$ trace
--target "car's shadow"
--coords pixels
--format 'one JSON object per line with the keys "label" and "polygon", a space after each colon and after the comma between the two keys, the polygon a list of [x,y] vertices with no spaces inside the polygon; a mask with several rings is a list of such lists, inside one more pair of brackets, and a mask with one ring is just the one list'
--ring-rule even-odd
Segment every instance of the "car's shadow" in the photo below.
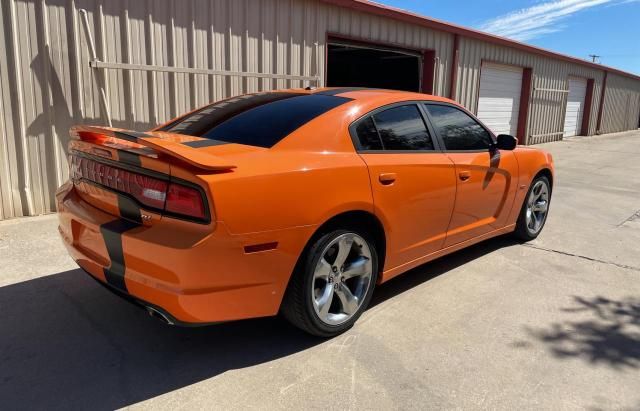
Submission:
{"label": "car's shadow", "polygon": [[[242,321],[201,328],[181,328],[171,327],[148,317],[145,312],[125,303],[101,287],[79,270],[73,270],[0,288],[0,396],[2,407],[31,409],[74,408],[111,409],[127,406],[215,376],[226,371],[255,365],[290,355],[324,341],[310,337],[277,318]],[[514,243],[502,237],[475,246],[418,268],[379,287],[371,304],[378,304],[390,298],[398,297],[406,290],[468,262],[479,256]]]}

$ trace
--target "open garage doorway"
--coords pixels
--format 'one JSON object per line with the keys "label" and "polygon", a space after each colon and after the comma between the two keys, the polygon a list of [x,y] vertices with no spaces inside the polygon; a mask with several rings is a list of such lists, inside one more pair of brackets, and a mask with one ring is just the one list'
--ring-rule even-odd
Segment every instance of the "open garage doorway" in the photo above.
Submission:
{"label": "open garage doorway", "polygon": [[342,87],[349,86],[379,88],[432,93],[433,83],[433,52],[429,51],[424,52],[392,48],[364,43],[330,39],[327,48],[327,87]]}

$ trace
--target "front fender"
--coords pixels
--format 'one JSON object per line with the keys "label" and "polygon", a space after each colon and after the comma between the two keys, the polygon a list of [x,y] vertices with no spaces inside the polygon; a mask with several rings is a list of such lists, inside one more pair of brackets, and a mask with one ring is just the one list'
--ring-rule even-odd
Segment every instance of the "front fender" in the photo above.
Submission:
{"label": "front fender", "polygon": [[538,174],[544,170],[548,170],[551,174],[552,178],[552,186],[555,180],[555,170],[552,155],[544,150],[528,147],[517,147],[514,151],[519,167],[518,185],[516,195],[513,206],[508,219],[509,224],[515,224],[519,215],[523,203],[530,186],[533,180]]}

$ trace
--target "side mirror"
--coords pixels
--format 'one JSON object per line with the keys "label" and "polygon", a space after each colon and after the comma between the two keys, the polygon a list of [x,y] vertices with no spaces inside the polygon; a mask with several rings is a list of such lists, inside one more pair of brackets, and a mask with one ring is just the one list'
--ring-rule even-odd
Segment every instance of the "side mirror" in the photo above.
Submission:
{"label": "side mirror", "polygon": [[497,141],[495,145],[496,149],[507,150],[512,150],[516,148],[518,142],[516,138],[510,135],[502,134],[501,134],[497,136]]}

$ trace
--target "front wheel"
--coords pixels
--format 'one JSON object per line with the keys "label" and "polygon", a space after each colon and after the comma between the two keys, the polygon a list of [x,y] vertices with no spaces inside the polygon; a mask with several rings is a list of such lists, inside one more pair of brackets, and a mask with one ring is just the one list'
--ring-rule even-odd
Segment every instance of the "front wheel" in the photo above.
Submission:
{"label": "front wheel", "polygon": [[516,226],[515,233],[516,237],[524,241],[529,241],[535,239],[540,233],[546,221],[548,213],[551,196],[551,188],[548,178],[544,176],[538,176],[532,183],[522,206],[521,211]]}
{"label": "front wheel", "polygon": [[338,335],[351,327],[366,308],[371,298],[377,278],[378,260],[376,249],[368,233],[341,229],[324,234],[315,240],[304,256],[291,281],[283,302],[282,312],[291,323],[305,331],[316,336],[327,337]]}

